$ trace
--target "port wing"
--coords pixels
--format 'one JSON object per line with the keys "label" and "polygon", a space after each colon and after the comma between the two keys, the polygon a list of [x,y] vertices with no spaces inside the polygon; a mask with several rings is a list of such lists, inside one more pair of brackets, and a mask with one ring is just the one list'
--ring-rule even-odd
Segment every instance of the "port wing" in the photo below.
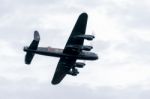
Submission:
{"label": "port wing", "polygon": [[[88,17],[86,13],[82,13],[79,17],[74,27],[68,40],[63,51],[63,53],[73,55],[77,55],[81,52],[76,50],[74,50],[74,49],[67,46],[71,45],[83,45],[84,41],[84,39],[74,39],[75,36],[81,35],[85,35],[85,32],[87,23],[87,19]],[[75,67],[74,66],[76,62],[76,58],[67,57],[64,57],[60,58],[60,59],[57,66],[54,76],[52,80],[52,84],[57,84],[61,82],[66,75],[67,74],[68,74],[71,69]]]}
{"label": "port wing", "polygon": [[84,39],[75,39],[76,36],[81,35],[85,35],[86,28],[88,16],[86,13],[82,13],[79,17],[74,27],[68,40],[65,47],[63,52],[67,54],[79,54],[79,51],[76,51],[77,53],[74,52],[74,50],[69,48],[68,46],[73,45],[77,45],[82,46],[84,42]]}

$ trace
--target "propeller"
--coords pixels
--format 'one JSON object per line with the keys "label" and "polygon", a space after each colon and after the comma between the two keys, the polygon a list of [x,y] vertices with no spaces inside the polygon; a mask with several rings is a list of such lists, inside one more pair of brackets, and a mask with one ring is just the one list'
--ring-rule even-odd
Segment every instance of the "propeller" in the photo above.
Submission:
{"label": "propeller", "polygon": [[82,62],[86,64],[86,60],[82,60],[84,61]]}
{"label": "propeller", "polygon": [[95,31],[93,29],[92,34],[94,37],[95,35]]}
{"label": "propeller", "polygon": [[[95,38],[95,31],[93,29],[92,34]],[[93,41],[91,41],[90,44],[90,46],[93,46]]]}

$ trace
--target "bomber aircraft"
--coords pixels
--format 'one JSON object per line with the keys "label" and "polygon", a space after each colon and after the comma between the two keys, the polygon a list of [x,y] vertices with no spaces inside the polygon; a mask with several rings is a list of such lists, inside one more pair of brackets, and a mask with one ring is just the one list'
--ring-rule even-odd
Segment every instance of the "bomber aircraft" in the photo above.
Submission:
{"label": "bomber aircraft", "polygon": [[26,64],[30,64],[35,54],[43,55],[48,56],[59,57],[60,59],[59,61],[55,72],[51,83],[54,85],[59,84],[67,74],[70,75],[75,76],[79,73],[77,68],[83,68],[85,64],[84,62],[75,62],[78,60],[96,60],[98,59],[98,55],[90,51],[93,47],[91,46],[83,45],[85,39],[88,40],[92,40],[95,38],[94,35],[85,35],[85,33],[87,22],[88,17],[87,13],[82,13],[79,17],[75,25],[67,42],[64,48],[64,49],[55,48],[49,47],[38,47],[40,39],[40,36],[37,30],[36,32],[35,30],[34,34],[34,38],[30,45],[31,46],[28,46],[24,47],[24,51],[27,52],[25,56],[25,62]]}

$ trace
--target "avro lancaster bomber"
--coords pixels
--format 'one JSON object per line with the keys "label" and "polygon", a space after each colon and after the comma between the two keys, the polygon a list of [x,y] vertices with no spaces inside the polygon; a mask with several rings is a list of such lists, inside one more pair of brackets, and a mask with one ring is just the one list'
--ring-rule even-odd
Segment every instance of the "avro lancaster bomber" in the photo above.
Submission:
{"label": "avro lancaster bomber", "polygon": [[75,76],[79,73],[77,68],[83,68],[85,64],[86,63],[80,62],[75,62],[78,60],[97,60],[98,58],[97,54],[90,52],[93,47],[91,46],[83,45],[85,39],[86,40],[93,40],[95,37],[92,35],[85,35],[85,33],[87,22],[88,16],[86,13],[82,13],[79,17],[75,25],[67,42],[64,48],[64,49],[53,48],[49,47],[38,47],[40,39],[40,36],[37,30],[36,32],[35,30],[34,34],[34,38],[32,42],[29,47],[24,47],[24,51],[27,52],[25,58],[25,62],[26,64],[30,64],[35,54],[43,55],[47,56],[51,56],[60,58],[59,62],[58,63],[57,67],[52,80],[52,84],[55,84],[53,85],[60,83],[67,74],[70,75]]}

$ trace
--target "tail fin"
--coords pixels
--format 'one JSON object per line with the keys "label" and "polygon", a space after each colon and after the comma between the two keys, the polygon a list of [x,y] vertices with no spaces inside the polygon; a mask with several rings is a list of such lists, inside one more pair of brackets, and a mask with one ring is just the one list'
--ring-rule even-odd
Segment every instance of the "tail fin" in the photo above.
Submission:
{"label": "tail fin", "polygon": [[30,64],[33,58],[35,53],[28,51],[29,50],[37,50],[40,39],[40,36],[38,31],[35,31],[34,34],[34,39],[31,43],[29,47],[24,47],[24,51],[28,52],[27,53],[25,57],[25,62],[26,64]]}

